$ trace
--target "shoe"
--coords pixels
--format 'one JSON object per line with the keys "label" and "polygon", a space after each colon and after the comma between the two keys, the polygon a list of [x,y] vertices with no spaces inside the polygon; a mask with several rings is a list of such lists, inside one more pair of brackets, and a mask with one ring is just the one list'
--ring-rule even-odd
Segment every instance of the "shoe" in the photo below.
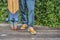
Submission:
{"label": "shoe", "polygon": [[22,24],[21,29],[23,30],[27,28],[27,24]]}
{"label": "shoe", "polygon": [[29,27],[28,30],[31,34],[35,35],[36,33],[36,32],[33,27]]}

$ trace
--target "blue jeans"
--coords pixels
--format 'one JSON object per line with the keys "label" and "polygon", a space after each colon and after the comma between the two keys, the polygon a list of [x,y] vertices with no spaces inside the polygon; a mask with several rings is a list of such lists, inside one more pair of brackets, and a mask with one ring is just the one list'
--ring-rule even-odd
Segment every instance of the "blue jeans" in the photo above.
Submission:
{"label": "blue jeans", "polygon": [[13,21],[10,21],[14,19],[12,18],[16,19],[14,21],[14,23],[18,22],[18,12],[17,12],[14,14],[13,15],[10,11],[9,13],[9,19],[10,23]]}
{"label": "blue jeans", "polygon": [[[28,24],[29,27],[33,27],[34,23],[34,8],[35,0],[19,0],[19,5],[21,10],[22,20],[23,25],[24,24]],[[26,6],[27,4],[28,12],[28,18],[26,18]]]}

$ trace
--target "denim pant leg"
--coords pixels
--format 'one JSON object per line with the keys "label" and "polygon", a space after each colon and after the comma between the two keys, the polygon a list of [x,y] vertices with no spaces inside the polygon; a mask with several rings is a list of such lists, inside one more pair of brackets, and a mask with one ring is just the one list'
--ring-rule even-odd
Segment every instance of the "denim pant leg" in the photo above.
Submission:
{"label": "denim pant leg", "polygon": [[14,17],[16,23],[17,21],[18,23],[18,12],[17,12],[14,14],[13,15],[10,11],[9,13],[9,19],[11,23],[13,21],[11,21]]}
{"label": "denim pant leg", "polygon": [[21,13],[22,19],[22,24],[27,24],[26,12],[25,8],[26,10],[26,0],[19,0],[19,4]]}
{"label": "denim pant leg", "polygon": [[10,11],[9,13],[9,21],[10,21],[13,19],[13,15]]}
{"label": "denim pant leg", "polygon": [[18,10],[14,15],[15,22],[18,22]]}
{"label": "denim pant leg", "polygon": [[35,0],[26,0],[27,4],[28,12],[28,25],[29,27],[33,27],[34,23],[34,8]]}

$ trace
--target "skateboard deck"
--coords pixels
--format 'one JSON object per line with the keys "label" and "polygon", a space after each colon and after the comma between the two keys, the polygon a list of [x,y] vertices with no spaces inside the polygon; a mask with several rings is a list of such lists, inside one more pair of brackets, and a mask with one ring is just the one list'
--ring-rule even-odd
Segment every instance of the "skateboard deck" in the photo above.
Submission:
{"label": "skateboard deck", "polygon": [[8,10],[13,14],[15,14],[19,7],[18,1],[20,0],[7,0],[8,6]]}

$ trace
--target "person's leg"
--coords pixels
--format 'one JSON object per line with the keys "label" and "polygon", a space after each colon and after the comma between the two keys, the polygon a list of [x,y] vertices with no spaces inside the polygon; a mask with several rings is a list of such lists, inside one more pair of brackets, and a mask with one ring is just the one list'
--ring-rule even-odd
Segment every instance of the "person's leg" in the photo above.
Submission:
{"label": "person's leg", "polygon": [[26,24],[27,23],[26,12],[26,0],[19,0],[19,5],[21,13],[22,19],[22,24]]}
{"label": "person's leg", "polygon": [[13,15],[9,10],[9,20],[10,22],[13,18]]}
{"label": "person's leg", "polygon": [[29,26],[33,27],[34,23],[34,10],[35,0],[27,0],[27,4],[28,12],[28,26],[31,27]]}
{"label": "person's leg", "polygon": [[28,14],[28,28],[29,26],[28,31],[32,34],[36,34],[36,32],[33,27],[34,23],[34,10],[35,0],[28,0],[25,2],[27,2]]}
{"label": "person's leg", "polygon": [[26,0],[19,0],[19,4],[21,13],[22,19],[22,24],[21,29],[25,29],[27,27],[27,23],[26,12]]}
{"label": "person's leg", "polygon": [[13,29],[13,25],[12,18],[13,20],[13,15],[9,10],[9,20],[11,29]]}
{"label": "person's leg", "polygon": [[15,18],[14,22],[14,26],[16,30],[17,29],[18,17],[18,10],[14,15],[14,20]]}
{"label": "person's leg", "polygon": [[15,22],[18,22],[18,10],[14,15]]}
{"label": "person's leg", "polygon": [[9,18],[10,24],[10,28],[11,26],[12,30],[16,30],[17,28],[18,16],[18,12],[17,12],[14,14],[13,15],[10,11],[9,16],[11,17]]}

